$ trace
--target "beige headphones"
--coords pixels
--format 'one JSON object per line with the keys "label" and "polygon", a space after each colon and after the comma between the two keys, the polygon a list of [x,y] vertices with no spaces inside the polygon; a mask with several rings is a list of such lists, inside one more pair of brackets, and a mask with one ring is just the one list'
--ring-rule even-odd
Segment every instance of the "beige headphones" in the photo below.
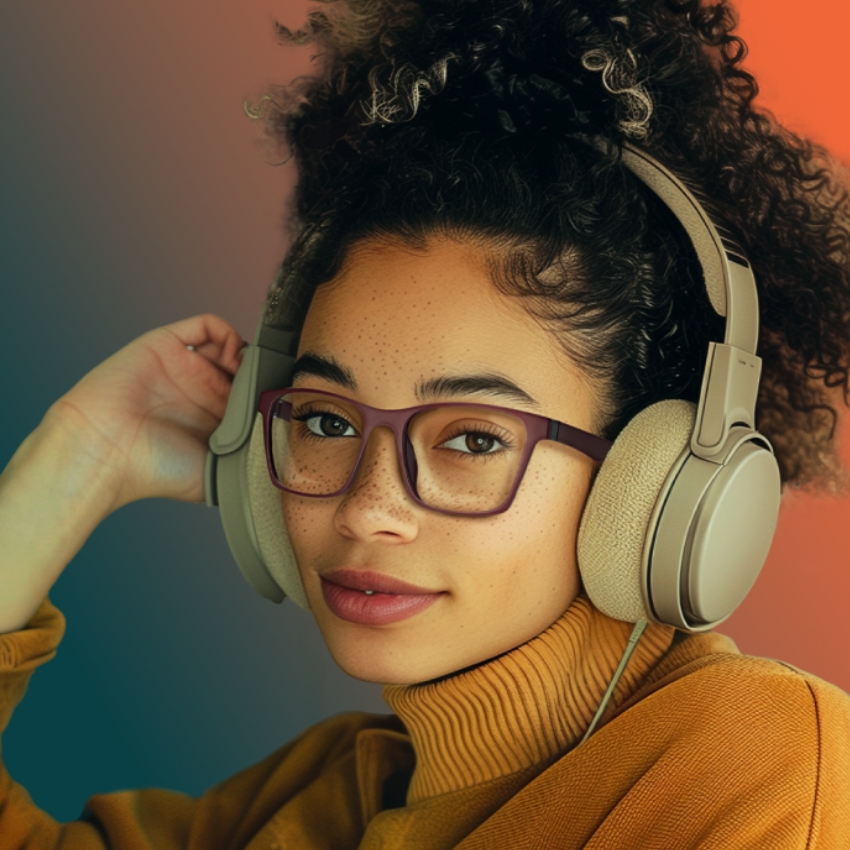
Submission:
{"label": "beige headphones", "polygon": [[[632,419],[616,440],[600,468],[584,510],[578,538],[578,563],[588,597],[603,614],[628,622],[646,620],[693,632],[708,630],[730,616],[752,587],[765,561],[776,526],[780,496],[780,475],[770,442],[755,430],[755,409],[762,361],[755,354],[758,338],[758,301],[754,277],[748,260],[730,232],[708,215],[704,197],[643,151],[624,144],[622,162],[668,206],[684,227],[697,253],[712,307],[727,320],[724,341],[710,343],[698,405],[674,399],[653,404]],[[245,579],[263,596],[279,602],[285,594],[303,608],[309,608],[283,521],[279,491],[270,480],[265,459],[261,418],[257,408],[260,391],[287,386],[295,353],[296,335],[266,325],[267,301],[253,344],[247,348],[234,380],[224,420],[210,438],[205,479],[207,505],[219,505],[226,538]]]}

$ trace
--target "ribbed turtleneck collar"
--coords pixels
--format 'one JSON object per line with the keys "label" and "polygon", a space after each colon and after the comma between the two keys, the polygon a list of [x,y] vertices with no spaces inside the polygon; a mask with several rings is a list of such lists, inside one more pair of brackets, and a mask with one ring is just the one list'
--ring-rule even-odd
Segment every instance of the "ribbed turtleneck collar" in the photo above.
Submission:
{"label": "ribbed turtleneck collar", "polygon": [[[407,804],[498,778],[549,761],[574,746],[586,731],[618,664],[632,630],[632,624],[611,619],[594,608],[585,595],[580,595],[557,621],[534,639],[487,663],[435,682],[407,686],[391,685],[383,688],[384,699],[407,727],[416,756],[416,765],[408,792]],[[637,688],[645,674],[669,648],[675,632],[672,628],[649,624],[616,687],[610,705],[621,705]]]}

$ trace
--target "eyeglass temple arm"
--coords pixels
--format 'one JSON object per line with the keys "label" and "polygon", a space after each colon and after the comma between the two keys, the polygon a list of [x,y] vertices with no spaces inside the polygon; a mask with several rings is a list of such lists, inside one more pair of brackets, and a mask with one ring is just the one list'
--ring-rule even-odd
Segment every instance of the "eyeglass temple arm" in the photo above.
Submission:
{"label": "eyeglass temple arm", "polygon": [[612,442],[557,420],[549,420],[549,432],[547,438],[576,449],[597,461],[603,461],[612,446]]}

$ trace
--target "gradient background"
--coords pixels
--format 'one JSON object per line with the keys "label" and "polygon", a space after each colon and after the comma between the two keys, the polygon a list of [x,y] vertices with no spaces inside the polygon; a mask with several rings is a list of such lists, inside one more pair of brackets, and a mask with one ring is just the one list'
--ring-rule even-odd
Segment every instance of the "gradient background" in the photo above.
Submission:
{"label": "gradient background", "polygon": [[[242,101],[308,70],[311,47],[284,50],[273,39],[272,18],[295,26],[303,20],[305,1],[148,0],[145,4],[6,0],[0,11],[0,350],[4,367],[0,381],[0,464],[4,464],[54,400],[106,356],[152,327],[205,311],[219,313],[250,338],[264,295],[285,250],[281,212],[294,172],[267,164],[256,141],[256,128],[243,116]],[[34,677],[27,698],[4,737],[4,755],[13,776],[30,790],[36,802],[61,819],[75,818],[91,793],[152,784],[196,793],[266,755],[312,723],[345,709],[385,711],[378,687],[348,679],[331,661],[310,616],[290,603],[277,607],[253,594],[231,561],[216,510],[174,502],[146,501],[125,507],[102,523],[57,584],[51,596],[69,618],[69,629],[57,659]],[[746,602],[722,628],[747,653],[786,660],[850,691],[850,576],[847,537],[850,502],[791,495],[784,500],[778,533],[766,568]],[[850,114],[846,109],[848,8],[844,0],[820,0],[814,13],[800,21],[790,0],[741,0],[742,34],[750,44],[749,66],[761,81],[764,106],[850,163]]]}

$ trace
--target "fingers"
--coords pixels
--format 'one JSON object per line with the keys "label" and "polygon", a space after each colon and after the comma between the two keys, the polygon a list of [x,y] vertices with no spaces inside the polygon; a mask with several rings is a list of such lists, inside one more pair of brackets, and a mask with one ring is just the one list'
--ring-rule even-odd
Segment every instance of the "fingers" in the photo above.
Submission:
{"label": "fingers", "polygon": [[185,347],[200,354],[224,370],[232,377],[240,364],[242,350],[247,343],[235,328],[219,316],[207,313],[164,326],[161,330],[169,332]]}

